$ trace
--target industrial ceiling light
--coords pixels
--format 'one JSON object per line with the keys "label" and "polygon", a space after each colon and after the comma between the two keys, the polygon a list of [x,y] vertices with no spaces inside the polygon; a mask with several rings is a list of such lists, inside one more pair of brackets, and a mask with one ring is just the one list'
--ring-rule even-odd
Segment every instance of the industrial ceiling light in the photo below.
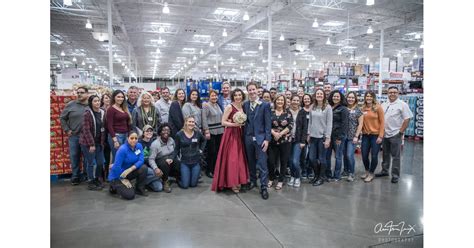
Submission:
{"label": "industrial ceiling light", "polygon": [[81,64],[83,66],[85,66],[85,62],[83,60]]}
{"label": "industrial ceiling light", "polygon": [[125,63],[123,62],[120,64],[124,67],[125,67]]}
{"label": "industrial ceiling light", "polygon": [[193,59],[194,60],[198,59],[197,58],[194,54]]}
{"label": "industrial ceiling light", "polygon": [[293,65],[296,65],[296,61],[293,61]]}
{"label": "industrial ceiling light", "polygon": [[418,58],[418,56],[416,52],[415,53],[413,58],[416,58],[414,59]]}
{"label": "industrial ceiling light", "polygon": [[170,12],[168,5],[167,1],[166,3],[165,1],[164,6],[162,10],[162,13],[167,14],[171,13]]}
{"label": "industrial ceiling light", "polygon": [[397,57],[401,57],[401,53],[400,50],[397,54]]}
{"label": "industrial ceiling light", "polygon": [[158,47],[156,50],[156,53],[161,53],[160,49]]}
{"label": "industrial ceiling light", "polygon": [[244,21],[248,21],[249,20],[249,16],[247,11],[246,10],[243,16],[243,19]]}
{"label": "industrial ceiling light", "polygon": [[369,57],[367,57],[365,61],[368,62],[370,61]]}
{"label": "industrial ceiling light", "polygon": [[210,47],[214,47],[214,43],[211,39],[210,46]]}
{"label": "industrial ceiling light", "polygon": [[367,30],[367,34],[372,34],[373,32],[373,30],[371,26],[369,26]]}
{"label": "industrial ceiling light", "polygon": [[371,6],[374,5],[374,1],[376,0],[367,0],[366,4],[367,6]]}
{"label": "industrial ceiling light", "polygon": [[342,55],[342,52],[340,48],[338,51],[338,55]]}
{"label": "industrial ceiling light", "polygon": [[223,60],[221,63],[222,67],[224,64]]}
{"label": "industrial ceiling light", "polygon": [[164,33],[165,31],[163,27],[164,26],[160,26],[158,31],[160,32],[158,33]]}
{"label": "industrial ceiling light", "polygon": [[242,56],[246,56],[246,54],[244,50],[241,55]]}
{"label": "industrial ceiling light", "polygon": [[92,69],[92,65],[88,65],[90,66],[87,68]]}
{"label": "industrial ceiling light", "polygon": [[94,71],[98,71],[98,68],[96,67],[95,66]]}
{"label": "industrial ceiling light", "polygon": [[201,55],[205,54],[204,53],[203,49],[201,49],[200,52]]}
{"label": "industrial ceiling light", "polygon": [[63,52],[62,50],[60,55],[64,57],[65,55],[64,50]]}
{"label": "industrial ceiling light", "polygon": [[261,42],[260,43],[258,49],[261,50],[263,50],[263,46]]}
{"label": "industrial ceiling light", "polygon": [[415,39],[421,39],[421,34],[420,33],[416,33],[415,35]]}
{"label": "industrial ceiling light", "polygon": [[278,57],[280,60],[282,58],[281,54],[279,54]]}
{"label": "industrial ceiling light", "polygon": [[422,41],[419,48],[422,49],[424,48],[424,41]]}
{"label": "industrial ceiling light", "polygon": [[282,33],[281,34],[279,40],[282,41],[285,39]]}
{"label": "industrial ceiling light", "polygon": [[117,59],[117,60],[120,64],[122,62],[121,59]]}
{"label": "industrial ceiling light", "polygon": [[353,61],[354,60],[354,56],[352,55],[351,54],[350,60]]}
{"label": "industrial ceiling light", "polygon": [[313,23],[312,26],[314,28],[320,27],[319,26],[317,19],[318,18],[315,18]]}
{"label": "industrial ceiling light", "polygon": [[222,34],[223,37],[227,37],[227,33],[225,27]]}
{"label": "industrial ceiling light", "polygon": [[101,43],[102,42],[104,41],[104,37],[103,37],[101,32],[98,39]]}
{"label": "industrial ceiling light", "polygon": [[66,6],[72,6],[72,0],[63,0],[63,5]]}
{"label": "industrial ceiling light", "polygon": [[72,61],[75,62],[77,61],[76,57],[73,57]]}
{"label": "industrial ceiling light", "polygon": [[191,64],[191,61],[188,61],[188,64]]}
{"label": "industrial ceiling light", "polygon": [[89,19],[87,19],[87,22],[85,27],[87,28],[85,29],[92,29],[92,24],[91,24]]}
{"label": "industrial ceiling light", "polygon": [[60,68],[60,64],[59,63],[55,66],[58,68]]}
{"label": "industrial ceiling light", "polygon": [[243,68],[242,64],[240,67],[241,71]]}
{"label": "industrial ceiling light", "polygon": [[117,54],[115,52],[113,55],[114,58],[117,58]]}
{"label": "industrial ceiling light", "polygon": [[329,37],[328,38],[326,44],[327,45],[331,45],[331,41]]}
{"label": "industrial ceiling light", "polygon": [[408,64],[413,65],[413,61],[409,61],[411,62]]}
{"label": "industrial ceiling light", "polygon": [[66,64],[65,67],[66,68],[70,67]]}
{"label": "industrial ceiling light", "polygon": [[158,40],[159,41],[157,41],[159,45],[163,44],[164,40],[163,41],[160,35]]}
{"label": "industrial ceiling light", "polygon": [[368,48],[371,49],[373,48],[373,44],[371,43],[370,43]]}

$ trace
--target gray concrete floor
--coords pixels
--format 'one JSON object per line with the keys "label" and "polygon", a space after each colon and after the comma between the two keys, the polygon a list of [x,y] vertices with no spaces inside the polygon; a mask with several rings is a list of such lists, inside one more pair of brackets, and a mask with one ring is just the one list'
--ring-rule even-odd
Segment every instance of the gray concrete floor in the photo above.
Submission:
{"label": "gray concrete floor", "polygon": [[[126,201],[110,196],[106,189],[99,192],[86,190],[87,185],[71,186],[67,181],[51,185],[51,247],[58,247],[314,247],[423,247],[423,143],[406,141],[403,151],[401,181],[397,184],[390,183],[390,178],[376,179],[371,183],[364,183],[360,178],[351,183],[344,181],[328,183],[318,188],[304,182],[301,188],[292,188],[285,186],[281,191],[269,190],[270,198],[266,201],[262,200],[257,190],[235,195],[231,193],[215,193],[210,191],[211,179],[205,177],[203,182],[193,189],[182,190],[173,185],[173,193],[150,193],[149,197],[138,197],[132,201]],[[374,229],[378,223],[385,224],[390,221],[396,225],[404,220],[406,229],[414,225],[414,231],[404,231],[400,236],[400,231],[393,230],[389,236],[387,231],[375,233]],[[356,165],[357,178],[364,170],[360,158],[358,153]],[[400,223],[395,229],[402,228]]]}

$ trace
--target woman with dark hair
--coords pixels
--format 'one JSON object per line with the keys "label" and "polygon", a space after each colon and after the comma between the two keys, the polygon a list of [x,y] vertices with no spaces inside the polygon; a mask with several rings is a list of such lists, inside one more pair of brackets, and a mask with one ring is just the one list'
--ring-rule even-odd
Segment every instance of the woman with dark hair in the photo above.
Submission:
{"label": "woman with dark hair", "polygon": [[157,110],[154,105],[154,101],[152,96],[149,92],[144,92],[139,98],[137,102],[137,107],[133,110],[132,117],[132,129],[137,132],[141,137],[144,131],[143,128],[144,126],[149,125],[155,130],[157,130],[160,124],[160,119],[159,114]]}
{"label": "woman with dark hair", "polygon": [[181,188],[186,189],[189,187],[196,187],[200,173],[200,163],[203,152],[206,145],[206,140],[200,131],[195,128],[195,121],[193,116],[188,116],[184,118],[185,122],[183,129],[176,134],[176,144],[174,152],[173,157],[180,155],[181,160],[180,169],[181,178],[179,185]]}
{"label": "woman with dark hair", "polygon": [[171,103],[169,111],[169,118],[168,123],[170,124],[171,132],[171,137],[175,137],[176,133],[183,128],[184,122],[183,114],[182,111],[182,107],[185,103],[185,91],[182,89],[177,89],[174,95],[174,101]]}
{"label": "woman with dark hair", "polygon": [[270,103],[272,102],[271,98],[271,94],[270,91],[266,90],[264,90],[262,94],[262,100]]}
{"label": "woman with dark hair", "polygon": [[[148,196],[145,190],[147,171],[147,167],[143,165],[144,161],[143,147],[138,141],[138,136],[136,132],[132,131],[127,134],[127,141],[123,144],[120,147],[117,151],[115,160],[113,164],[108,178],[110,182],[110,193],[114,194],[118,193],[123,198],[127,200],[131,200],[135,198],[135,193],[144,196]],[[130,181],[136,179],[135,189],[132,185]]]}
{"label": "woman with dark hair", "polygon": [[[328,103],[332,106],[333,119],[331,137],[331,143],[329,148],[326,153],[327,167],[328,175],[334,181],[339,181],[341,177],[341,170],[343,157],[344,145],[346,138],[348,130],[349,123],[349,112],[347,108],[347,103],[344,95],[337,90],[333,90],[329,95]],[[334,150],[336,159],[334,173],[332,176],[331,169],[331,159],[333,149]]]}
{"label": "woman with dark hair", "polygon": [[325,154],[330,145],[332,128],[332,108],[328,105],[325,93],[320,87],[314,92],[314,101],[310,110],[310,117],[308,125],[308,136],[307,140],[309,145],[309,157],[310,163],[314,171],[315,177],[309,182],[316,186],[321,185],[328,180],[326,176],[326,159]]}
{"label": "woman with dark hair", "polygon": [[161,178],[163,182],[163,189],[166,193],[170,193],[171,189],[169,180],[169,176],[173,176],[179,181],[179,168],[180,162],[174,155],[175,145],[175,141],[170,137],[171,129],[169,123],[163,123],[158,130],[159,137],[151,144],[150,153],[149,160],[148,158],[149,165],[157,177]]}
{"label": "woman with dark hair", "polygon": [[[377,102],[375,93],[371,91],[367,91],[364,96],[364,104],[362,108],[362,112],[364,117],[363,121],[362,134],[362,141],[361,148],[362,158],[366,173],[360,178],[364,179],[364,182],[371,182],[374,177],[374,172],[377,166],[378,162],[378,155],[380,148],[384,135],[384,112],[382,107]],[[371,155],[371,159],[369,159],[369,152]]]}
{"label": "woman with dark hair", "polygon": [[310,111],[312,103],[313,103],[311,95],[305,93],[302,98],[302,107],[298,115],[297,122],[303,122],[303,126],[306,126],[304,130],[300,129],[297,129],[295,134],[296,138],[301,141],[300,147],[301,147],[300,165],[302,173],[301,174],[301,178],[304,179],[313,175],[313,169],[309,166],[308,155],[308,145],[307,138],[308,134],[307,130],[310,117]]}
{"label": "woman with dark hair", "polygon": [[149,162],[149,158],[151,151],[151,146],[152,144],[155,140],[156,139],[153,127],[149,125],[145,125],[143,128],[143,133],[140,137],[138,142],[142,145],[143,149],[144,159],[144,163],[147,167],[147,172],[146,185],[148,189],[155,192],[159,192],[163,190],[163,185],[161,180],[154,172],[150,167]]}
{"label": "woman with dark hair", "polygon": [[245,124],[246,116],[243,111],[242,104],[245,99],[245,94],[241,89],[237,88],[231,92],[231,104],[227,105],[222,116],[221,122],[225,129],[222,138],[217,157],[213,180],[211,188],[212,191],[221,191],[225,188],[231,188],[234,193],[239,193],[241,185],[247,183],[249,176],[248,167],[246,158],[245,149],[242,138],[243,130],[242,128]]}
{"label": "woman with dark hair", "polygon": [[354,155],[358,140],[362,130],[364,117],[362,112],[358,106],[357,95],[355,92],[349,92],[346,96],[348,105],[349,115],[349,126],[346,141],[344,145],[345,150],[344,157],[344,166],[346,170],[347,176],[347,181],[351,182],[354,180],[355,166],[355,160]]}
{"label": "woman with dark hair", "polygon": [[[85,154],[86,163],[83,164],[87,165],[86,171],[89,180],[88,185],[88,190],[99,190],[103,188],[103,186],[99,179],[101,177],[104,163],[103,145],[105,140],[104,115],[104,111],[100,107],[100,99],[98,95],[89,96],[88,103],[88,108],[85,109],[83,125],[80,135],[79,142],[83,151],[87,151]],[[96,165],[95,174],[94,171],[94,160]]]}
{"label": "woman with dark hair", "polygon": [[292,115],[294,124],[291,133],[292,140],[291,147],[291,153],[290,157],[289,162],[291,173],[291,178],[288,186],[300,187],[301,183],[301,169],[300,164],[301,150],[305,147],[307,128],[307,123],[306,114],[300,110],[302,110],[300,102],[300,97],[297,95],[293,95],[291,98],[291,104],[289,110]]}
{"label": "woman with dark hair", "polygon": [[183,117],[185,118],[189,116],[195,117],[194,118],[196,127],[200,130],[201,130],[202,126],[202,104],[200,99],[199,92],[197,89],[192,89],[189,94],[187,100],[187,102],[183,105],[182,109]]}
{"label": "woman with dark hair", "polygon": [[[294,122],[292,114],[287,108],[287,98],[283,95],[277,95],[274,101],[274,107],[271,112],[272,130],[271,128],[272,139],[269,146],[268,155],[268,161],[269,177],[268,188],[272,188],[273,180],[278,179],[278,182],[275,187],[276,190],[280,190],[283,186],[286,170],[287,172],[287,166],[291,150],[291,132],[293,128]],[[280,162],[280,173],[278,178],[275,177],[276,164],[279,158]]]}
{"label": "woman with dark hair", "polygon": [[[105,129],[105,141],[103,145],[104,161],[104,167],[102,175],[104,183],[107,179],[109,171],[109,166],[111,162],[111,148],[108,141],[109,137],[109,135],[107,129]],[[111,95],[108,91],[101,96],[100,107],[104,112],[106,116],[107,110],[110,106],[111,102]],[[104,126],[105,128],[107,124],[106,122],[106,118],[104,118]]]}
{"label": "woman with dark hair", "polygon": [[116,153],[119,147],[124,144],[127,139],[128,133],[131,129],[132,119],[130,114],[128,108],[127,104],[125,100],[125,94],[120,90],[115,90],[112,95],[111,106],[107,110],[106,116],[107,124],[107,130],[109,134],[108,141],[109,145],[112,149],[112,162],[114,161]]}
{"label": "woman with dark hair", "polygon": [[207,140],[207,154],[206,158],[207,166],[206,175],[211,178],[213,178],[214,168],[215,170],[215,164],[217,157],[222,136],[224,132],[224,128],[221,123],[222,117],[222,111],[220,107],[217,102],[218,100],[218,92],[214,90],[210,90],[209,95],[209,102],[203,104],[202,117],[202,121],[204,134]]}

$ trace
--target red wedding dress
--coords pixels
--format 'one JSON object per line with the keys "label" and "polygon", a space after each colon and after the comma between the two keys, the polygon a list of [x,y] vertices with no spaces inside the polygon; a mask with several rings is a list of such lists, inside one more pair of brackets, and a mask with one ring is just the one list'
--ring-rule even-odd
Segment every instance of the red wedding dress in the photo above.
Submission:
{"label": "red wedding dress", "polygon": [[[226,127],[222,137],[215,167],[211,190],[214,191],[220,191],[226,188],[231,188],[243,184],[247,184],[249,176],[248,167],[242,136],[243,132],[243,128],[239,127]],[[238,109],[231,104],[232,110],[228,118],[234,124],[233,118],[234,114],[238,112]]]}

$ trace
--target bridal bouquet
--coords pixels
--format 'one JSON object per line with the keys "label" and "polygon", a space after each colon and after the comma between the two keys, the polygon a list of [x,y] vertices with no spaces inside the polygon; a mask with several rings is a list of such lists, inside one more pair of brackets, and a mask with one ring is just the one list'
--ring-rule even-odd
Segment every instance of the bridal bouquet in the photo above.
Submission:
{"label": "bridal bouquet", "polygon": [[245,113],[241,112],[238,112],[234,114],[233,119],[234,122],[240,124],[244,124],[247,119],[247,115]]}

